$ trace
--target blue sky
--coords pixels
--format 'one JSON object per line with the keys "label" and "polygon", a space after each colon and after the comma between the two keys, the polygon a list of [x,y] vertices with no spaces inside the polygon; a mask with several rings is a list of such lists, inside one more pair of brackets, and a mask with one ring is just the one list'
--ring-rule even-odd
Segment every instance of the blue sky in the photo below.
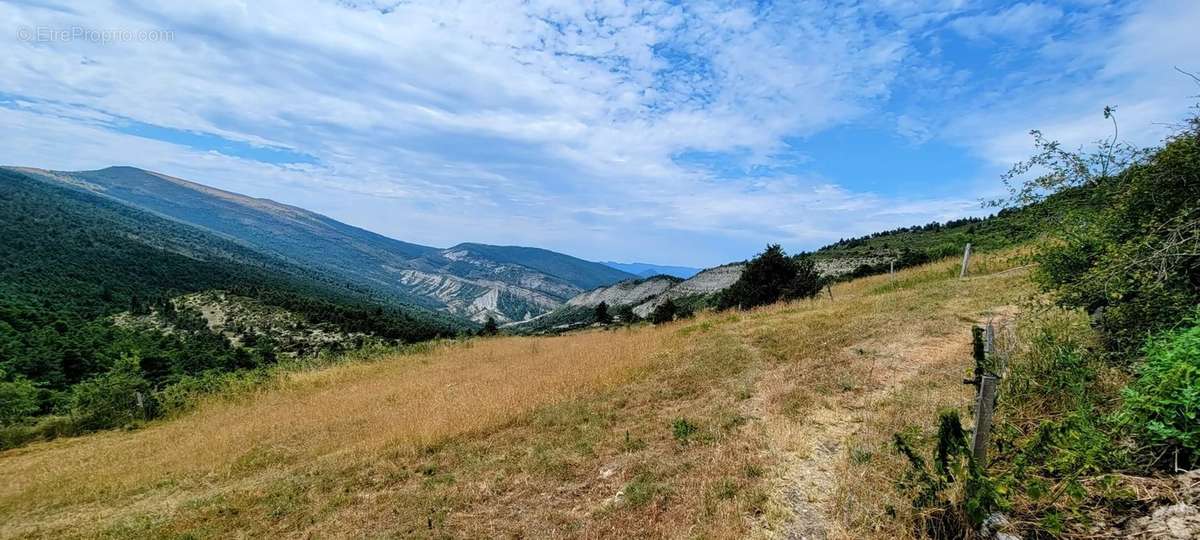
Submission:
{"label": "blue sky", "polygon": [[1100,109],[1117,104],[1123,139],[1138,144],[1154,144],[1186,113],[1200,89],[1173,68],[1200,72],[1200,2],[1189,0],[1088,0],[1010,3],[980,0],[781,2],[502,1],[498,2],[279,0],[171,3],[38,0],[1,3],[0,69],[0,163],[71,170],[130,164],[248,194],[294,204],[403,240],[443,247],[466,241],[545,247],[592,259],[709,266],[748,257],[772,241],[795,251],[875,230],[981,213],[978,200],[999,194],[999,174],[1030,152],[1030,128],[1077,146],[1109,134]]}

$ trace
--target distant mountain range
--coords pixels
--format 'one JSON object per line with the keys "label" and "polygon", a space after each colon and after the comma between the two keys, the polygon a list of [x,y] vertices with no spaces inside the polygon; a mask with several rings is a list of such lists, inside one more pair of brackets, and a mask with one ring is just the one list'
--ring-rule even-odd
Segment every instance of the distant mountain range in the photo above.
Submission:
{"label": "distant mountain range", "polygon": [[616,269],[641,277],[646,278],[658,275],[665,275],[688,279],[700,272],[702,269],[682,266],[667,266],[636,262],[632,263],[622,263],[607,261],[602,263],[612,268]]}
{"label": "distant mountain range", "polygon": [[[327,281],[366,291],[385,301],[405,303],[479,322],[491,317],[503,322],[532,318],[552,310],[584,291],[637,277],[634,273],[543,249],[466,243],[443,249],[400,241],[361,229],[306,210],[265,199],[252,198],[134,167],[110,167],[102,170],[67,172],[29,168],[3,167],[6,171],[70,190],[81,201],[91,200],[97,205],[113,201],[219,237],[255,254],[317,274]],[[145,243],[187,255],[186,249],[171,245],[180,232],[143,231]]]}

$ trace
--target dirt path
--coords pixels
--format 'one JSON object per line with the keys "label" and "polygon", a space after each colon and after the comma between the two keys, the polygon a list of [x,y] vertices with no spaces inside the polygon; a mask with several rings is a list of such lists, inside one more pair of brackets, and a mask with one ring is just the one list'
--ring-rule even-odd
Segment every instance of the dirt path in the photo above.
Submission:
{"label": "dirt path", "polygon": [[[847,442],[867,428],[868,420],[882,402],[913,381],[923,370],[964,368],[969,363],[970,343],[963,335],[931,336],[916,330],[906,329],[889,335],[886,342],[876,339],[855,343],[827,359],[832,362],[846,361],[853,356],[870,356],[870,366],[867,378],[854,390],[830,394],[800,418],[789,418],[764,406],[758,412],[767,427],[770,451],[778,461],[783,472],[776,484],[777,501],[787,512],[785,520],[768,529],[759,530],[756,536],[801,540],[826,539],[837,529],[832,522],[837,466],[846,458]],[[786,369],[782,367],[763,375],[760,388],[764,395],[780,394],[787,385]],[[976,318],[981,323],[991,316],[1011,316],[1011,306],[988,310],[988,315]]]}

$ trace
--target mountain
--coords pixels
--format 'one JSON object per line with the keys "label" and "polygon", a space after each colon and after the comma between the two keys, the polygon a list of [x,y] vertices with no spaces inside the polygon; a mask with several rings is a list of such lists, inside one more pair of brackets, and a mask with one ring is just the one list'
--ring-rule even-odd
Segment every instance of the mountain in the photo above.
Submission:
{"label": "mountain", "polygon": [[582,291],[634,277],[626,272],[543,249],[468,244],[442,249],[395,240],[297,207],[216,189],[189,181],[131,167],[110,167],[102,170],[69,172],[26,168],[7,168],[13,172],[99,196],[213,233],[257,252],[376,292],[397,302],[409,303],[481,322],[491,316],[502,322],[530,318],[552,310]]}
{"label": "mountain", "polygon": [[506,325],[516,332],[560,331],[581,326],[593,320],[595,306],[603,302],[612,308],[630,305],[639,317],[646,317],[659,305],[669,299],[677,303],[698,307],[703,305],[711,296],[732,285],[740,276],[744,267],[743,263],[734,263],[703,270],[688,279],[661,274],[646,278],[628,280],[582,293],[568,300],[563,306],[536,318]]}
{"label": "mountain", "polygon": [[[691,310],[711,305],[714,295],[734,284],[742,274],[745,262],[735,262],[699,271],[687,279],[661,274],[623,281],[584,292],[570,299],[561,307],[533,319],[511,323],[505,327],[521,333],[565,330],[586,325],[594,319],[594,307],[602,302],[613,308],[629,305],[637,316],[647,318],[657,307],[668,300]],[[848,275],[863,267],[874,268],[882,264],[886,272],[888,263],[894,256],[871,254],[820,252],[815,261],[817,271],[824,277],[833,278]]]}
{"label": "mountain", "polygon": [[696,268],[680,266],[668,266],[637,262],[631,263],[622,263],[610,261],[602,262],[606,266],[644,278],[648,278],[657,275],[667,275],[686,279],[691,277],[700,272],[700,269]]}
{"label": "mountain", "polygon": [[235,349],[219,335],[202,332],[190,334],[152,332],[113,326],[109,318],[125,311],[137,315],[162,312],[173,297],[219,289],[292,314],[297,330],[322,328],[341,336],[369,335],[383,340],[412,342],[453,334],[469,326],[446,315],[399,303],[396,297],[257,251],[226,237],[130,206],[62,182],[50,182],[12,170],[0,169],[0,272],[0,371],[35,381],[48,392],[40,398],[47,410],[73,385],[108,369],[120,357],[136,355],[158,384],[211,370],[224,371],[270,365],[274,348],[261,342],[255,354]]}

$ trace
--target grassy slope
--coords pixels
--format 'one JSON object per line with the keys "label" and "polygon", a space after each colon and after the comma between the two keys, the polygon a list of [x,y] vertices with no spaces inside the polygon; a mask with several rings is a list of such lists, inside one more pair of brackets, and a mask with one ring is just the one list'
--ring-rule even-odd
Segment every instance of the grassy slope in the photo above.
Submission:
{"label": "grassy slope", "polygon": [[[189,416],[130,433],[115,432],[30,446],[0,454],[0,537],[143,536],[190,532],[199,537],[250,535],[488,537],[519,535],[587,537],[738,537],[754,531],[785,534],[824,531],[852,537],[895,535],[862,510],[900,504],[882,474],[895,465],[893,457],[874,453],[873,441],[907,425],[925,425],[941,405],[966,405],[970,391],[958,382],[969,365],[969,325],[1010,307],[1029,290],[1023,272],[997,272],[1023,264],[1009,252],[979,256],[972,279],[958,280],[955,260],[899,272],[895,283],[883,275],[834,286],[834,298],[777,305],[745,313],[710,314],[670,325],[537,338],[499,338],[437,348],[431,352],[295,375],[275,388],[240,400],[210,403]],[[671,427],[682,418],[697,429],[688,435]],[[851,449],[871,455],[863,466]]]}

